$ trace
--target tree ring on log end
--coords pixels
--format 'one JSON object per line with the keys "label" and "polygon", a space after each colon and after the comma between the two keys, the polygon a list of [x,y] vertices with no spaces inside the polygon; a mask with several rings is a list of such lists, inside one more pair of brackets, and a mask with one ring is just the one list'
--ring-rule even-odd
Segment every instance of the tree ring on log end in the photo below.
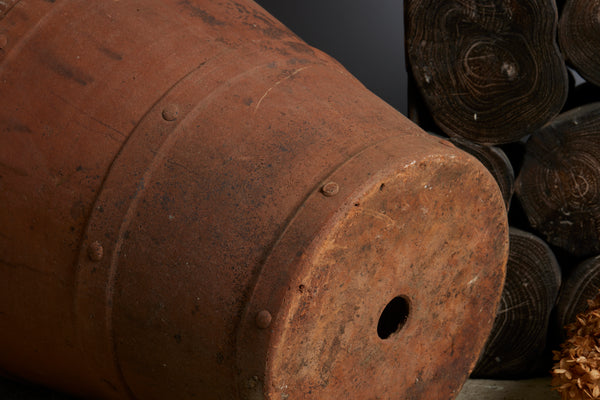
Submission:
{"label": "tree ring on log end", "polygon": [[564,113],[532,135],[528,141],[523,165],[514,187],[532,226],[545,236],[546,241],[578,256],[592,255],[600,252],[600,103],[594,103]]}
{"label": "tree ring on log end", "polygon": [[496,144],[516,141],[542,126],[559,113],[566,100],[568,84],[567,71],[555,40],[557,21],[557,10],[554,1],[529,0],[520,2],[499,2],[407,0],[407,52],[415,80],[436,123],[449,136],[465,138],[479,143]]}
{"label": "tree ring on log end", "polygon": [[568,62],[587,80],[595,85],[600,86],[600,62],[597,55],[600,51],[600,0],[568,0],[562,10],[558,31],[558,36],[560,47]]}

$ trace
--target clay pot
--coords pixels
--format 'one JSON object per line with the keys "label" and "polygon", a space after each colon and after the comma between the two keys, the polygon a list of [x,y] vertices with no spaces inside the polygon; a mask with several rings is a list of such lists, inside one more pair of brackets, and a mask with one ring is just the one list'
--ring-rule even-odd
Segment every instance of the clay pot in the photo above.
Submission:
{"label": "clay pot", "polygon": [[62,1],[19,1],[0,11],[0,252],[0,367],[4,373],[88,397],[112,399],[346,399],[449,398],[458,391],[475,361],[490,330],[504,278],[508,235],[503,199],[492,176],[478,162],[445,141],[428,135],[363,87],[333,59],[308,46],[251,1]]}

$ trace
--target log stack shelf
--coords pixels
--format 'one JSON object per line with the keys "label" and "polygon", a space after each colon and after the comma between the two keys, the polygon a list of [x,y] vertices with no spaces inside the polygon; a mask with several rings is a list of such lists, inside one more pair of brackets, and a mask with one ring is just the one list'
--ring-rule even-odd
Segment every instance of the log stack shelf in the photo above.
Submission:
{"label": "log stack shelf", "polygon": [[494,330],[473,375],[491,378],[524,378],[548,373],[552,365],[550,353],[564,338],[562,328],[587,307],[587,301],[598,293],[600,283],[600,0],[449,1],[407,0],[405,4],[406,50],[413,89],[409,113],[412,119],[430,132],[447,137],[457,146],[477,157],[496,178],[506,201],[508,221],[512,228],[508,275],[503,295],[504,309],[499,310]]}

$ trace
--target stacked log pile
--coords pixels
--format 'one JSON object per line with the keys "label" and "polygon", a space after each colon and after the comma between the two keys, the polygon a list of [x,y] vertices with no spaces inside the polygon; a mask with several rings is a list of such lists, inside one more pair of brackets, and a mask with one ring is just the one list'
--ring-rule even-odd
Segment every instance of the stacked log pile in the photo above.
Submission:
{"label": "stacked log pile", "polygon": [[548,373],[552,365],[551,352],[564,339],[562,327],[574,321],[600,289],[600,0],[567,0],[558,4],[553,0],[447,0],[406,0],[407,53],[417,98],[409,109],[414,121],[432,133],[448,136],[454,144],[476,156],[495,176],[505,198],[510,226],[510,253],[503,299],[492,334],[472,376],[495,378],[522,378]]}

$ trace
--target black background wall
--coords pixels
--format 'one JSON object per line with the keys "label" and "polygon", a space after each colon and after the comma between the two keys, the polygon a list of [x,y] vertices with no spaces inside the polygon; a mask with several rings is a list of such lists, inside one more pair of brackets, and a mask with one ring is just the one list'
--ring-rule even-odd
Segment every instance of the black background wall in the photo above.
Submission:
{"label": "black background wall", "polygon": [[407,75],[405,63],[403,0],[256,0],[259,4],[309,44],[333,56],[367,87],[381,98],[406,115],[407,105]]}

